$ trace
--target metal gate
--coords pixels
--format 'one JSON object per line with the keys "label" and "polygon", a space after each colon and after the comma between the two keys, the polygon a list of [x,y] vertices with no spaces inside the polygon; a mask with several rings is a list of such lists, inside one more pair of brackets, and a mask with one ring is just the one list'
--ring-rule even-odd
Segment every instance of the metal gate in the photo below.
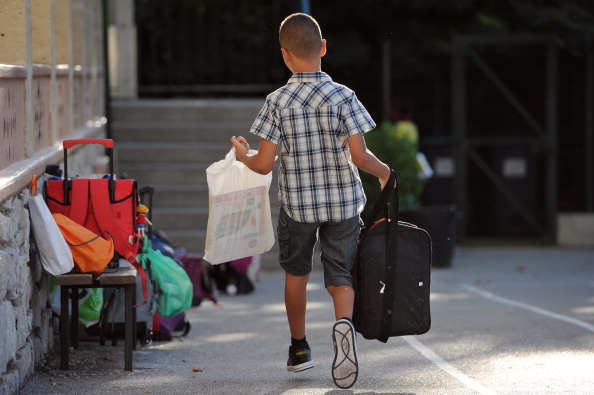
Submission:
{"label": "metal gate", "polygon": [[556,169],[557,106],[557,58],[555,43],[550,37],[536,36],[492,37],[471,37],[456,37],[453,42],[452,61],[452,131],[455,162],[455,201],[463,214],[459,230],[459,240],[467,242],[483,239],[553,243],[556,235],[557,185]]}
{"label": "metal gate", "polygon": [[151,97],[242,96],[264,95],[286,83],[288,75],[281,56],[278,41],[278,27],[281,20],[292,11],[293,2],[284,1],[268,2],[260,0],[253,1],[239,0],[168,0],[136,0],[136,21],[138,33],[138,48],[140,61],[138,65],[139,83],[139,93],[141,97]]}

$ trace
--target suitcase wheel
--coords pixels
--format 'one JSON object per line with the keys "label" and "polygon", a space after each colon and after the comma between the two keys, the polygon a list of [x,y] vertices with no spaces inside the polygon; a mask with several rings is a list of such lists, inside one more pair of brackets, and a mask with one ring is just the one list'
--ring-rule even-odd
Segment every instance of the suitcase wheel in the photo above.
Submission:
{"label": "suitcase wheel", "polygon": [[151,345],[153,340],[153,334],[152,330],[147,330],[145,333],[141,334],[139,339],[141,346],[145,347]]}

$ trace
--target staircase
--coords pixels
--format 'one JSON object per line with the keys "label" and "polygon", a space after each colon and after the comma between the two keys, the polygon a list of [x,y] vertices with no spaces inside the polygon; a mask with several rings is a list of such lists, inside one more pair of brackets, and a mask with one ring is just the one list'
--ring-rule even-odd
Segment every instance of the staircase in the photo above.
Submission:
{"label": "staircase", "polygon": [[[190,253],[203,254],[208,217],[208,192],[205,169],[214,162],[222,160],[231,148],[230,138],[234,135],[247,137],[252,149],[257,149],[260,140],[248,132],[265,99],[215,99],[193,100],[160,100],[112,101],[112,136],[115,141],[116,169],[119,175],[126,174],[130,178],[137,180],[139,188],[150,185],[154,187],[153,205],[151,214],[154,228],[164,231],[175,246],[184,246]],[[276,176],[274,174],[270,192],[273,225],[275,229],[278,208]],[[262,267],[277,268],[277,252],[275,243],[273,250],[263,255],[261,261]]]}

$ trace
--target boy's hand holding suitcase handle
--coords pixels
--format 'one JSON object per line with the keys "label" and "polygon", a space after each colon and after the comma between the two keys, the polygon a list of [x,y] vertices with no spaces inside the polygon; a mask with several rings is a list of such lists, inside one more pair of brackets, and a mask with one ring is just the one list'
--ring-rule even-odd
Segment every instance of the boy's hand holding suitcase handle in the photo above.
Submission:
{"label": "boy's hand holding suitcase handle", "polygon": [[393,192],[395,195],[395,218],[397,223],[399,216],[399,199],[397,187],[397,178],[394,170],[390,168],[390,175],[383,186],[382,191],[372,209],[369,217],[365,223],[365,227],[369,228],[377,221],[383,209],[385,218],[389,218],[388,212],[387,212],[389,200]]}

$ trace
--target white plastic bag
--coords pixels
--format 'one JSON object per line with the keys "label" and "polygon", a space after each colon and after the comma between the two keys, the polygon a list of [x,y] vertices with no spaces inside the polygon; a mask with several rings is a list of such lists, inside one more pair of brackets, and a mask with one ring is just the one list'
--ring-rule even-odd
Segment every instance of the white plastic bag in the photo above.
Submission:
{"label": "white plastic bag", "polygon": [[240,161],[236,160],[235,150],[231,149],[224,159],[214,163],[206,169],[209,192],[209,215],[207,229],[204,260],[212,264],[217,264],[260,254],[270,250],[274,244],[274,232],[272,224],[268,191],[272,180],[272,173],[261,175],[250,170]]}
{"label": "white plastic bag", "polygon": [[37,194],[37,182],[35,178],[31,185],[31,195],[28,201],[32,230],[42,265],[46,271],[53,275],[58,275],[70,272],[74,267],[73,257],[70,248],[66,242],[53,217],[41,195]]}

